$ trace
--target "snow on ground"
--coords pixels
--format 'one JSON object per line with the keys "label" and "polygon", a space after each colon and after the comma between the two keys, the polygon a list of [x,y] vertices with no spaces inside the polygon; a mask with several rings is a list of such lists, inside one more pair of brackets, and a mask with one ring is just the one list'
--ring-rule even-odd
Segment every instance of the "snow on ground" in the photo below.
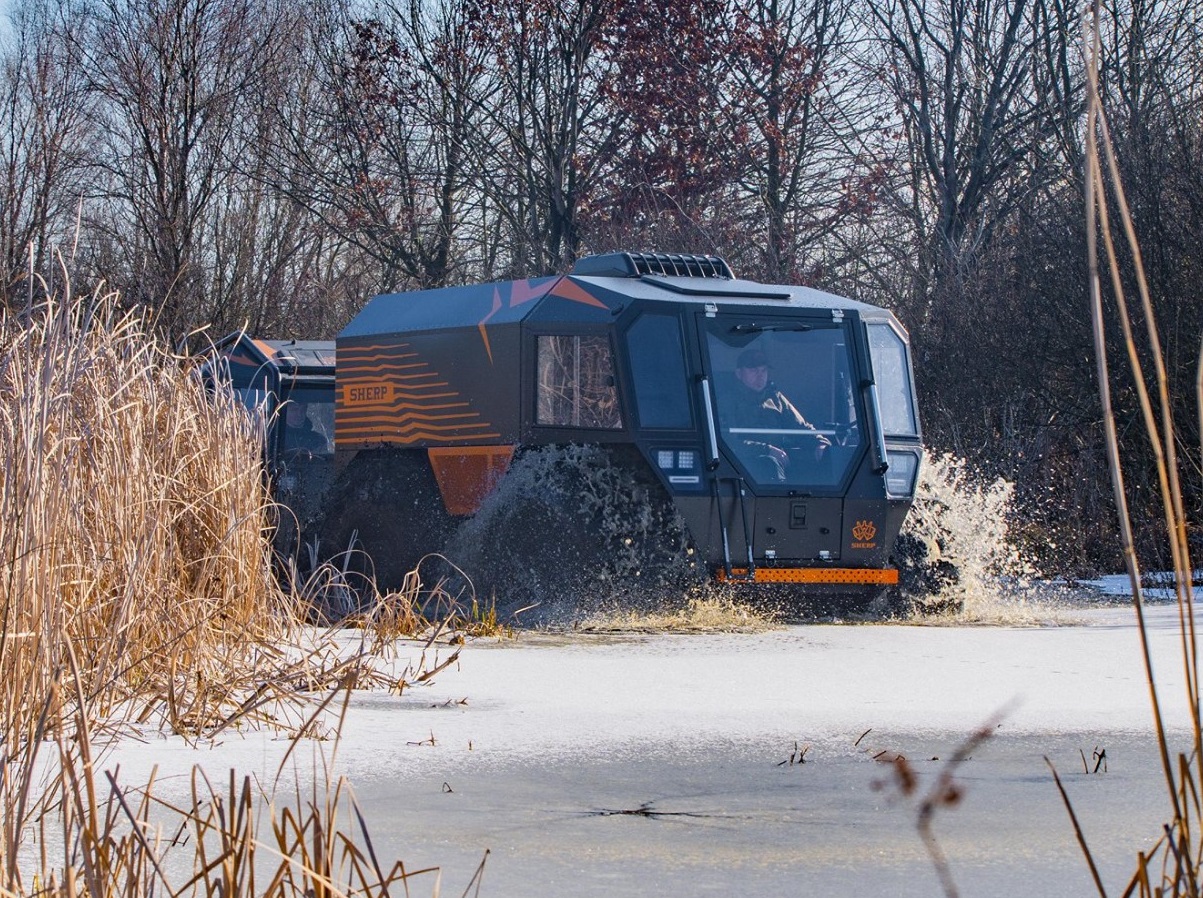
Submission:
{"label": "snow on ground", "polygon": [[[1043,757],[1047,755],[1062,774],[1110,890],[1123,891],[1139,849],[1148,848],[1168,814],[1153,738],[1148,690],[1131,607],[1114,604],[1056,614],[1057,626],[805,625],[756,634],[601,636],[526,634],[505,641],[476,640],[431,684],[396,695],[360,692],[353,697],[333,768],[355,787],[378,855],[443,868],[442,894],[459,896],[488,848],[481,896],[767,895],[935,895],[942,890],[915,826],[916,805],[889,786],[891,766],[873,758],[882,752],[901,753],[915,765],[924,791],[960,743],[983,724],[996,723],[993,735],[956,771],[965,793],[960,805],[938,812],[936,831],[962,895],[1090,895],[1094,889]],[[110,758],[128,784],[160,765],[159,795],[185,791],[189,766],[200,763],[215,779],[232,767],[270,782],[287,745],[273,734],[247,732],[197,750],[171,738],[123,743]],[[1166,719],[1178,734],[1187,727],[1176,605],[1149,607],[1150,634]],[[309,778],[308,765],[335,748],[319,742],[289,761],[287,780]],[[1085,773],[1082,763],[1105,749],[1107,772]]]}

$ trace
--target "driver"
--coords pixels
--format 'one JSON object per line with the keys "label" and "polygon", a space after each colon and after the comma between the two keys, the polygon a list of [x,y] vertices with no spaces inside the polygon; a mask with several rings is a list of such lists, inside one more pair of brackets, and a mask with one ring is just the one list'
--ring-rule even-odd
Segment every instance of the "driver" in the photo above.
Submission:
{"label": "driver", "polygon": [[[777,386],[769,378],[769,362],[764,352],[756,349],[746,349],[736,358],[735,381],[731,388],[725,420],[731,427],[773,430],[804,430],[813,432],[804,439],[813,440],[815,460],[821,459],[825,451],[831,444],[827,437],[818,433]],[[781,445],[788,434],[747,434],[743,441],[752,455],[765,459],[773,467],[771,472],[779,480],[785,480],[790,458],[789,453]]]}

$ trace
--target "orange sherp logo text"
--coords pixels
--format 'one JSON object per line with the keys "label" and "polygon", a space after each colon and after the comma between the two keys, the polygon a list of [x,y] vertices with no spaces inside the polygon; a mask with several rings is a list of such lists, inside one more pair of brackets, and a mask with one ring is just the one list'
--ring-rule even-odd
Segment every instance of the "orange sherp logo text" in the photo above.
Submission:
{"label": "orange sherp logo text", "polygon": [[871,549],[876,547],[876,543],[873,541],[876,535],[877,529],[876,525],[871,521],[867,520],[858,520],[852,529],[852,534],[855,541],[851,543],[851,548],[856,549]]}
{"label": "orange sherp logo text", "polygon": [[345,385],[344,390],[344,400],[350,404],[370,404],[391,402],[393,395],[393,385],[388,383],[375,383],[373,384],[365,384]]}

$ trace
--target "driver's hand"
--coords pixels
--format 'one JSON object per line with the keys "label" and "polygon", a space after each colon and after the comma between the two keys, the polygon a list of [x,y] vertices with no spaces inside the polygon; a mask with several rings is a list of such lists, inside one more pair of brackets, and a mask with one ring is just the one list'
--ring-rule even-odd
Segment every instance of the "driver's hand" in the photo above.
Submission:
{"label": "driver's hand", "polygon": [[782,465],[788,464],[789,456],[785,450],[779,447],[770,444],[767,448],[770,456],[777,462]]}

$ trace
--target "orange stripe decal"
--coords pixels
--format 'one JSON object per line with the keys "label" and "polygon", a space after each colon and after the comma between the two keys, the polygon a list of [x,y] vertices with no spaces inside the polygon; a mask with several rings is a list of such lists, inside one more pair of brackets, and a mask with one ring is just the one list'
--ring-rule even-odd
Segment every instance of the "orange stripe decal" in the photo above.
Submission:
{"label": "orange stripe decal", "polygon": [[[898,583],[899,574],[897,569],[853,568],[773,568],[759,567],[754,570],[752,578],[746,578],[746,568],[733,568],[733,582],[829,584],[875,585],[894,585]],[[727,581],[725,570],[721,568],[714,574],[717,581]]]}
{"label": "orange stripe decal", "polygon": [[495,425],[483,419],[479,412],[406,342],[393,345],[343,346],[339,356],[340,382],[336,397],[336,444],[341,447],[378,442],[409,445],[431,442],[455,444],[499,439]]}

